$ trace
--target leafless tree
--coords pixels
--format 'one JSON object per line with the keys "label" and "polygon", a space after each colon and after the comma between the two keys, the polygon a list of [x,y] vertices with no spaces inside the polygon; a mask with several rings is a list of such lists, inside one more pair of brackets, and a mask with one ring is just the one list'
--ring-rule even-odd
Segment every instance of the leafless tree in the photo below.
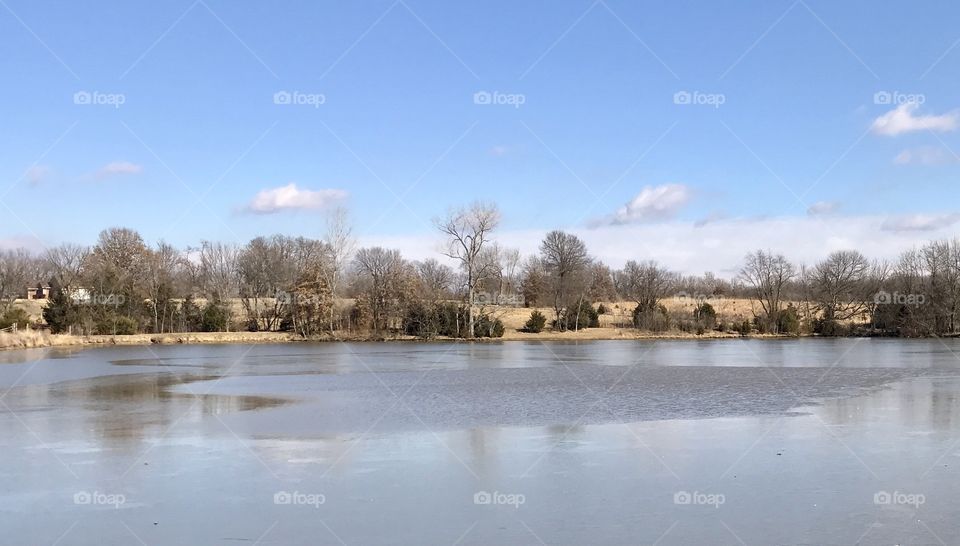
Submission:
{"label": "leafless tree", "polygon": [[12,304],[14,300],[25,295],[27,287],[40,280],[35,277],[37,270],[37,261],[25,248],[0,252],[0,313],[6,311]]}
{"label": "leafless tree", "polygon": [[140,234],[129,228],[110,228],[101,232],[88,260],[88,265],[84,267],[86,282],[93,287],[95,292],[104,295],[123,296],[124,305],[133,306],[144,297],[144,284],[147,273],[147,262],[149,251]]}
{"label": "leafless tree", "polygon": [[240,296],[252,328],[272,330],[277,328],[290,303],[289,292],[296,281],[296,240],[276,234],[271,237],[258,237],[250,241],[238,257],[238,266],[241,281]]}
{"label": "leafless tree", "polygon": [[326,234],[325,238],[330,258],[330,266],[324,269],[326,280],[334,302],[329,309],[329,328],[332,335],[336,327],[336,298],[341,287],[343,278],[355,247],[355,241],[346,208],[338,207],[327,218]]}
{"label": "leafless tree", "polygon": [[172,246],[161,241],[152,252],[148,252],[146,259],[146,283],[147,295],[153,315],[154,332],[159,333],[166,331],[174,310],[175,286],[177,272],[183,259],[179,252]]}
{"label": "leafless tree", "polygon": [[434,259],[428,259],[415,264],[417,271],[423,298],[435,302],[451,295],[456,278],[456,274],[449,266],[442,264]]}
{"label": "leafless tree", "polygon": [[53,280],[60,288],[67,289],[74,287],[81,277],[84,265],[90,253],[90,249],[84,246],[67,243],[58,246],[46,249],[43,256],[47,268]]}
{"label": "leafless tree", "polygon": [[436,227],[448,238],[443,254],[459,261],[466,276],[466,284],[468,315],[468,337],[473,338],[475,321],[473,305],[476,287],[489,273],[489,263],[480,258],[486,244],[490,242],[491,232],[499,225],[500,215],[496,205],[477,202],[468,207],[449,211],[445,217],[435,220]]}
{"label": "leafless tree", "polygon": [[540,246],[540,257],[543,265],[548,275],[548,279],[552,286],[553,304],[557,322],[561,324],[561,314],[568,304],[568,300],[571,294],[575,292],[582,294],[586,289],[585,273],[590,263],[590,259],[584,242],[574,235],[561,231],[551,231],[545,237]]}
{"label": "leafless tree", "polygon": [[675,285],[676,275],[654,261],[638,262],[632,260],[627,262],[620,273],[621,279],[620,285],[624,295],[637,303],[642,311],[651,311],[656,309],[662,299],[668,295]]}
{"label": "leafless tree", "polygon": [[758,250],[745,256],[745,263],[739,274],[741,280],[749,286],[755,298],[759,303],[764,313],[764,319],[773,330],[777,331],[777,319],[782,308],[784,289],[796,276],[796,268],[781,254],[775,255],[768,251]]}
{"label": "leafless tree", "polygon": [[239,284],[238,260],[241,252],[236,246],[217,242],[203,241],[199,250],[199,282],[205,296],[212,301],[220,302],[238,295]]}
{"label": "leafless tree", "polygon": [[391,317],[399,306],[404,297],[404,287],[405,277],[408,272],[408,267],[398,250],[390,250],[380,247],[362,248],[355,254],[354,263],[364,284],[363,291],[369,304],[373,329],[379,331],[389,328],[391,323]]}
{"label": "leafless tree", "polygon": [[825,320],[847,321],[865,313],[871,308],[875,295],[878,291],[884,275],[882,266],[871,262],[860,252],[852,250],[832,252],[827,258],[819,262],[807,272],[805,280],[810,290],[810,299],[814,304],[816,309]]}

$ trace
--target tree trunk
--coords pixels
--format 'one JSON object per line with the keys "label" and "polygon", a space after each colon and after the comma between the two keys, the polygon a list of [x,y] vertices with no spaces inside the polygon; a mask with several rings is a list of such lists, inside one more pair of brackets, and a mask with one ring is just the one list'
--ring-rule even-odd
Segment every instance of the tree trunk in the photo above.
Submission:
{"label": "tree trunk", "polygon": [[473,307],[474,291],[471,285],[468,290],[468,329],[467,333],[469,338],[473,338],[475,334],[474,327],[474,312]]}

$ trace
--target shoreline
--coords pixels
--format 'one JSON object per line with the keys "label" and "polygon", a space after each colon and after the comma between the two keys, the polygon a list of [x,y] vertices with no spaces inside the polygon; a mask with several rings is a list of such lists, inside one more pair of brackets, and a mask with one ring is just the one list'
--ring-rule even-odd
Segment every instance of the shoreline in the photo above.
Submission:
{"label": "shoreline", "polygon": [[305,338],[290,332],[191,332],[183,333],[81,336],[66,334],[54,334],[41,330],[32,330],[15,333],[0,333],[0,351],[60,347],[85,347],[201,344],[270,344],[314,342],[417,342],[421,343],[454,342],[488,343],[522,341],[543,341],[688,340],[749,339],[794,339],[820,337],[813,335],[753,334],[745,336],[735,333],[710,332],[700,335],[684,332],[653,333],[627,329],[601,327],[577,331],[529,333],[517,331],[509,331],[501,338],[475,338],[471,340],[439,336],[427,339],[411,336],[382,336],[365,334],[361,335],[353,334],[340,336],[322,335]]}

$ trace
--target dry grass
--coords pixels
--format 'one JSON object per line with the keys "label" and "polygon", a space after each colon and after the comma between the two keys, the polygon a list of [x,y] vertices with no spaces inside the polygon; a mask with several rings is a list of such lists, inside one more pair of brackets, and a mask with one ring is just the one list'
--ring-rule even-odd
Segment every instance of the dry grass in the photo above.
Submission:
{"label": "dry grass", "polygon": [[[680,339],[734,337],[738,334],[709,331],[701,335],[677,331],[662,333],[643,332],[630,327],[635,302],[604,302],[609,312],[600,316],[601,327],[584,329],[576,332],[554,332],[549,329],[537,334],[523,332],[522,328],[534,310],[538,310],[551,320],[554,315],[552,308],[487,307],[480,310],[502,320],[505,327],[504,340],[608,340],[631,339]],[[127,335],[123,336],[99,335],[82,336],[54,335],[44,331],[30,330],[11,334],[0,333],[0,349],[20,349],[61,346],[131,345],[201,343],[275,343],[299,340],[298,335],[282,332],[229,332]],[[717,320],[730,325],[753,317],[757,304],[751,300],[732,298],[720,298],[708,300],[717,312]],[[670,298],[663,302],[671,316],[692,318],[696,302],[690,298]],[[17,300],[16,304],[28,311],[35,320],[40,317],[45,301]],[[374,339],[367,335],[346,333],[336,339],[358,341]],[[238,299],[231,304],[237,314],[243,312]],[[406,335],[389,339],[417,339]],[[333,339],[328,337],[319,337],[315,340]]]}
{"label": "dry grass", "polygon": [[[753,319],[757,304],[751,300],[734,298],[718,298],[707,300],[717,313],[717,321],[729,324]],[[513,330],[521,330],[533,311],[538,309],[550,322],[555,316],[553,309],[545,307],[531,308],[489,307],[483,310],[502,320],[508,334]],[[633,309],[637,305],[633,302],[619,301],[621,302],[604,302],[604,306],[611,311],[600,316],[600,329],[600,335],[610,337],[612,333],[602,331],[613,329],[630,329]],[[696,302],[691,298],[668,298],[662,302],[671,315],[676,317],[680,316],[692,319]]]}
{"label": "dry grass", "polygon": [[0,349],[22,349],[63,346],[143,345],[156,344],[196,344],[209,343],[213,344],[236,343],[273,343],[293,341],[300,338],[292,334],[284,332],[206,332],[171,334],[99,335],[81,336],[62,334],[51,334],[45,331],[31,330],[23,330],[16,333],[0,333]]}

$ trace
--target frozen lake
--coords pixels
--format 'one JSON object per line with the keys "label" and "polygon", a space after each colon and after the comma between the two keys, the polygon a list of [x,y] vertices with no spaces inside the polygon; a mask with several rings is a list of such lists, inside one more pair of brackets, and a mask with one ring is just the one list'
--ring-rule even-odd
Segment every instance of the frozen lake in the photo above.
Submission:
{"label": "frozen lake", "polygon": [[393,343],[122,347],[80,350],[37,350],[0,353],[0,521],[6,544],[42,544],[952,544],[960,541],[960,342],[952,340],[802,339],[798,340],[604,341],[584,343]]}

